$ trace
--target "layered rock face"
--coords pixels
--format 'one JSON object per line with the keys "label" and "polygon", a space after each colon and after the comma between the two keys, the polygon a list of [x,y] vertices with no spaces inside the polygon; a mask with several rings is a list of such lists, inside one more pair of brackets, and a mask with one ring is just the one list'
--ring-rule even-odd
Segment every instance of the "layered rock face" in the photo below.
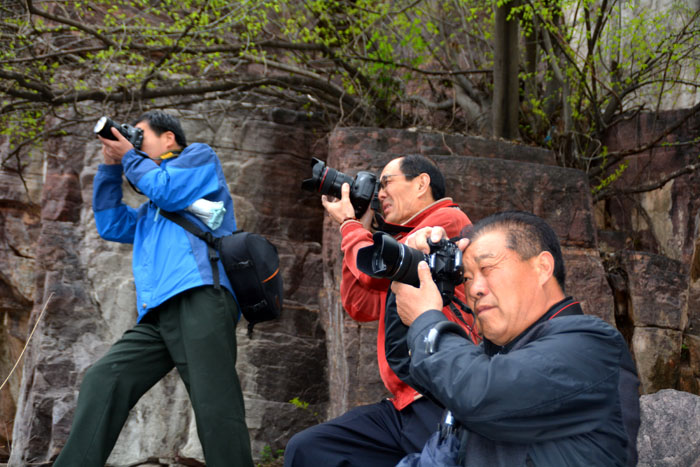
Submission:
{"label": "layered rock face", "polygon": [[[238,326],[239,367],[255,458],[282,449],[292,433],[361,404],[375,402],[387,395],[378,373],[376,359],[376,323],[354,323],[342,309],[339,294],[341,252],[338,226],[325,217],[318,195],[300,191],[301,180],[309,177],[311,156],[326,160],[329,166],[351,175],[362,169],[379,173],[385,164],[399,155],[418,153],[433,157],[445,173],[448,193],[474,221],[503,209],[524,209],[540,215],[552,225],[562,241],[567,269],[567,293],[581,300],[585,311],[616,325],[626,337],[636,360],[645,394],[664,388],[677,388],[697,393],[700,376],[700,245],[698,204],[700,185],[688,174],[653,192],[629,196],[633,205],[593,205],[585,172],[557,167],[552,152],[488,139],[370,128],[339,128],[328,134],[302,114],[276,109],[255,112],[223,107],[220,112],[182,111],[180,116],[189,140],[209,143],[220,156],[232,194],[240,228],[265,234],[279,247],[285,283],[285,309],[281,320],[257,325],[252,340],[245,335],[245,326]],[[101,158],[99,144],[92,140],[49,141],[43,154],[35,155],[24,182],[10,172],[0,172],[0,308],[4,314],[0,345],[4,375],[9,371],[47,301],[46,310],[23,358],[22,379],[14,377],[0,395],[3,420],[13,434],[11,465],[50,461],[59,451],[67,436],[82,374],[136,320],[130,246],[106,242],[97,236],[91,210],[92,180]],[[196,465],[203,460],[186,391],[175,371],[158,384],[135,406],[109,462],[115,466],[157,461],[167,465]],[[125,186],[126,202],[135,206],[145,200]],[[694,155],[669,155],[677,166]],[[617,135],[622,143],[630,135]]]}
{"label": "layered rock face", "polygon": [[[28,325],[33,303],[37,252],[36,244],[41,226],[40,202],[42,177],[41,172],[42,165],[36,162],[26,167],[23,179],[10,171],[0,170],[0,309],[2,313],[2,320],[0,326],[0,368],[3,380],[9,375],[21,353],[29,331]],[[0,393],[0,419],[2,423],[0,431],[0,457],[6,460],[9,455],[9,448],[16,405],[20,389],[21,367],[15,371],[15,376],[9,379]],[[8,141],[0,143],[3,154],[9,150]]]}
{"label": "layered rock face", "polygon": [[[651,393],[663,388],[674,387],[698,394],[700,390],[700,224],[700,176],[697,170],[689,171],[688,166],[698,166],[698,145],[677,144],[695,140],[700,129],[700,117],[686,118],[688,111],[676,111],[653,115],[644,114],[621,125],[609,139],[610,151],[643,146],[661,132],[657,128],[676,125],[674,133],[665,137],[663,147],[625,158],[628,168],[622,173],[620,185],[632,191],[639,187],[651,187],[655,189],[643,193],[625,192],[605,203],[604,210],[608,215],[599,222],[602,229],[601,248],[615,269],[622,263],[624,271],[614,283],[614,292],[620,309],[624,308],[634,324],[633,345],[638,349],[648,349],[637,354],[637,366],[642,375],[645,392]],[[685,174],[661,184],[675,173]]]}

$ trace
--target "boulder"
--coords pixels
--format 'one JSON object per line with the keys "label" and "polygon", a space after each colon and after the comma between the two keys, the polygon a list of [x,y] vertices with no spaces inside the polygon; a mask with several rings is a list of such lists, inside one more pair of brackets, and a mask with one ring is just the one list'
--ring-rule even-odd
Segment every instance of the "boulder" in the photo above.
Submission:
{"label": "boulder", "polygon": [[670,389],[665,389],[652,394],[644,395],[640,397],[641,424],[637,439],[638,457],[638,467],[697,467],[700,463],[700,396]]}
{"label": "boulder", "polygon": [[[484,158],[504,159],[548,165],[557,165],[554,153],[546,149],[482,137],[393,129],[357,127],[336,128],[329,136],[329,158],[334,159],[352,154],[353,159],[360,160],[365,159],[370,160],[375,158],[375,154],[390,154],[394,156],[413,154],[421,154],[431,157],[435,155],[461,155]],[[334,152],[339,150],[339,155]]]}

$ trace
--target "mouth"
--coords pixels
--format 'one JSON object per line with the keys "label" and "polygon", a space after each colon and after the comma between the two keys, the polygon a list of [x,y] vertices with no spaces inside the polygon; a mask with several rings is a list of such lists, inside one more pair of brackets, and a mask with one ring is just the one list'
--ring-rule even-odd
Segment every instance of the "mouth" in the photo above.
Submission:
{"label": "mouth", "polygon": [[383,203],[382,205],[382,209],[384,216],[386,216],[388,212],[391,208],[391,204],[387,203]]}
{"label": "mouth", "polygon": [[493,306],[489,305],[480,305],[476,307],[475,308],[475,312],[477,316],[484,312],[488,311],[494,308]]}

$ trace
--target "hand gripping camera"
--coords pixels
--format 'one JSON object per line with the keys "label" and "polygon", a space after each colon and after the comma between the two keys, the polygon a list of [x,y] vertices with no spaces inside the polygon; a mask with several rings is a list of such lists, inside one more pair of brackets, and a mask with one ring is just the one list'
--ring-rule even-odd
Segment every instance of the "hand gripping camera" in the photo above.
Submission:
{"label": "hand gripping camera", "polygon": [[358,172],[354,179],[347,175],[334,169],[327,167],[324,162],[316,158],[312,158],[311,166],[312,168],[312,177],[302,181],[302,189],[313,192],[330,195],[339,199],[341,198],[341,189],[344,182],[350,184],[350,201],[355,211],[355,215],[358,219],[364,214],[378,191],[377,176],[371,172],[363,171]]}
{"label": "hand gripping camera", "polygon": [[418,287],[420,283],[418,276],[418,263],[424,259],[429,266],[432,276],[441,294],[444,307],[453,301],[455,287],[463,282],[463,271],[462,254],[457,245],[445,239],[437,243],[428,241],[431,253],[427,254],[400,243],[389,235],[383,232],[376,232],[373,236],[374,244],[360,249],[357,256],[357,266],[360,271],[373,277],[384,278]]}
{"label": "hand gripping camera", "polygon": [[93,132],[97,135],[110,140],[118,140],[112,133],[110,128],[115,127],[134,147],[135,149],[140,150],[143,142],[143,130],[127,124],[118,124],[113,121],[109,117],[103,116],[97,122],[94,127]]}

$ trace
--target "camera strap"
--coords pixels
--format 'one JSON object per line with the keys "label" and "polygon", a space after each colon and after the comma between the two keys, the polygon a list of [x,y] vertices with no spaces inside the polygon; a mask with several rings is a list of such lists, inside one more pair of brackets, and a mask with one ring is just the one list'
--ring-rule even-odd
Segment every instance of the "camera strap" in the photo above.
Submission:
{"label": "camera strap", "polygon": [[[464,319],[464,314],[467,313],[471,314],[476,321],[476,318],[472,310],[464,303],[455,296],[453,296],[451,301],[448,305],[453,313],[466,327],[469,331],[472,336],[476,334],[473,329],[471,325],[467,323],[465,317]],[[459,308],[456,306],[458,304]]]}
{"label": "camera strap", "polygon": [[379,213],[375,212],[374,217],[374,222],[372,227],[376,229],[375,230],[384,232],[390,235],[394,236],[401,233],[407,233],[412,231],[416,227],[407,226],[396,224],[389,223],[385,221],[383,217]]}

